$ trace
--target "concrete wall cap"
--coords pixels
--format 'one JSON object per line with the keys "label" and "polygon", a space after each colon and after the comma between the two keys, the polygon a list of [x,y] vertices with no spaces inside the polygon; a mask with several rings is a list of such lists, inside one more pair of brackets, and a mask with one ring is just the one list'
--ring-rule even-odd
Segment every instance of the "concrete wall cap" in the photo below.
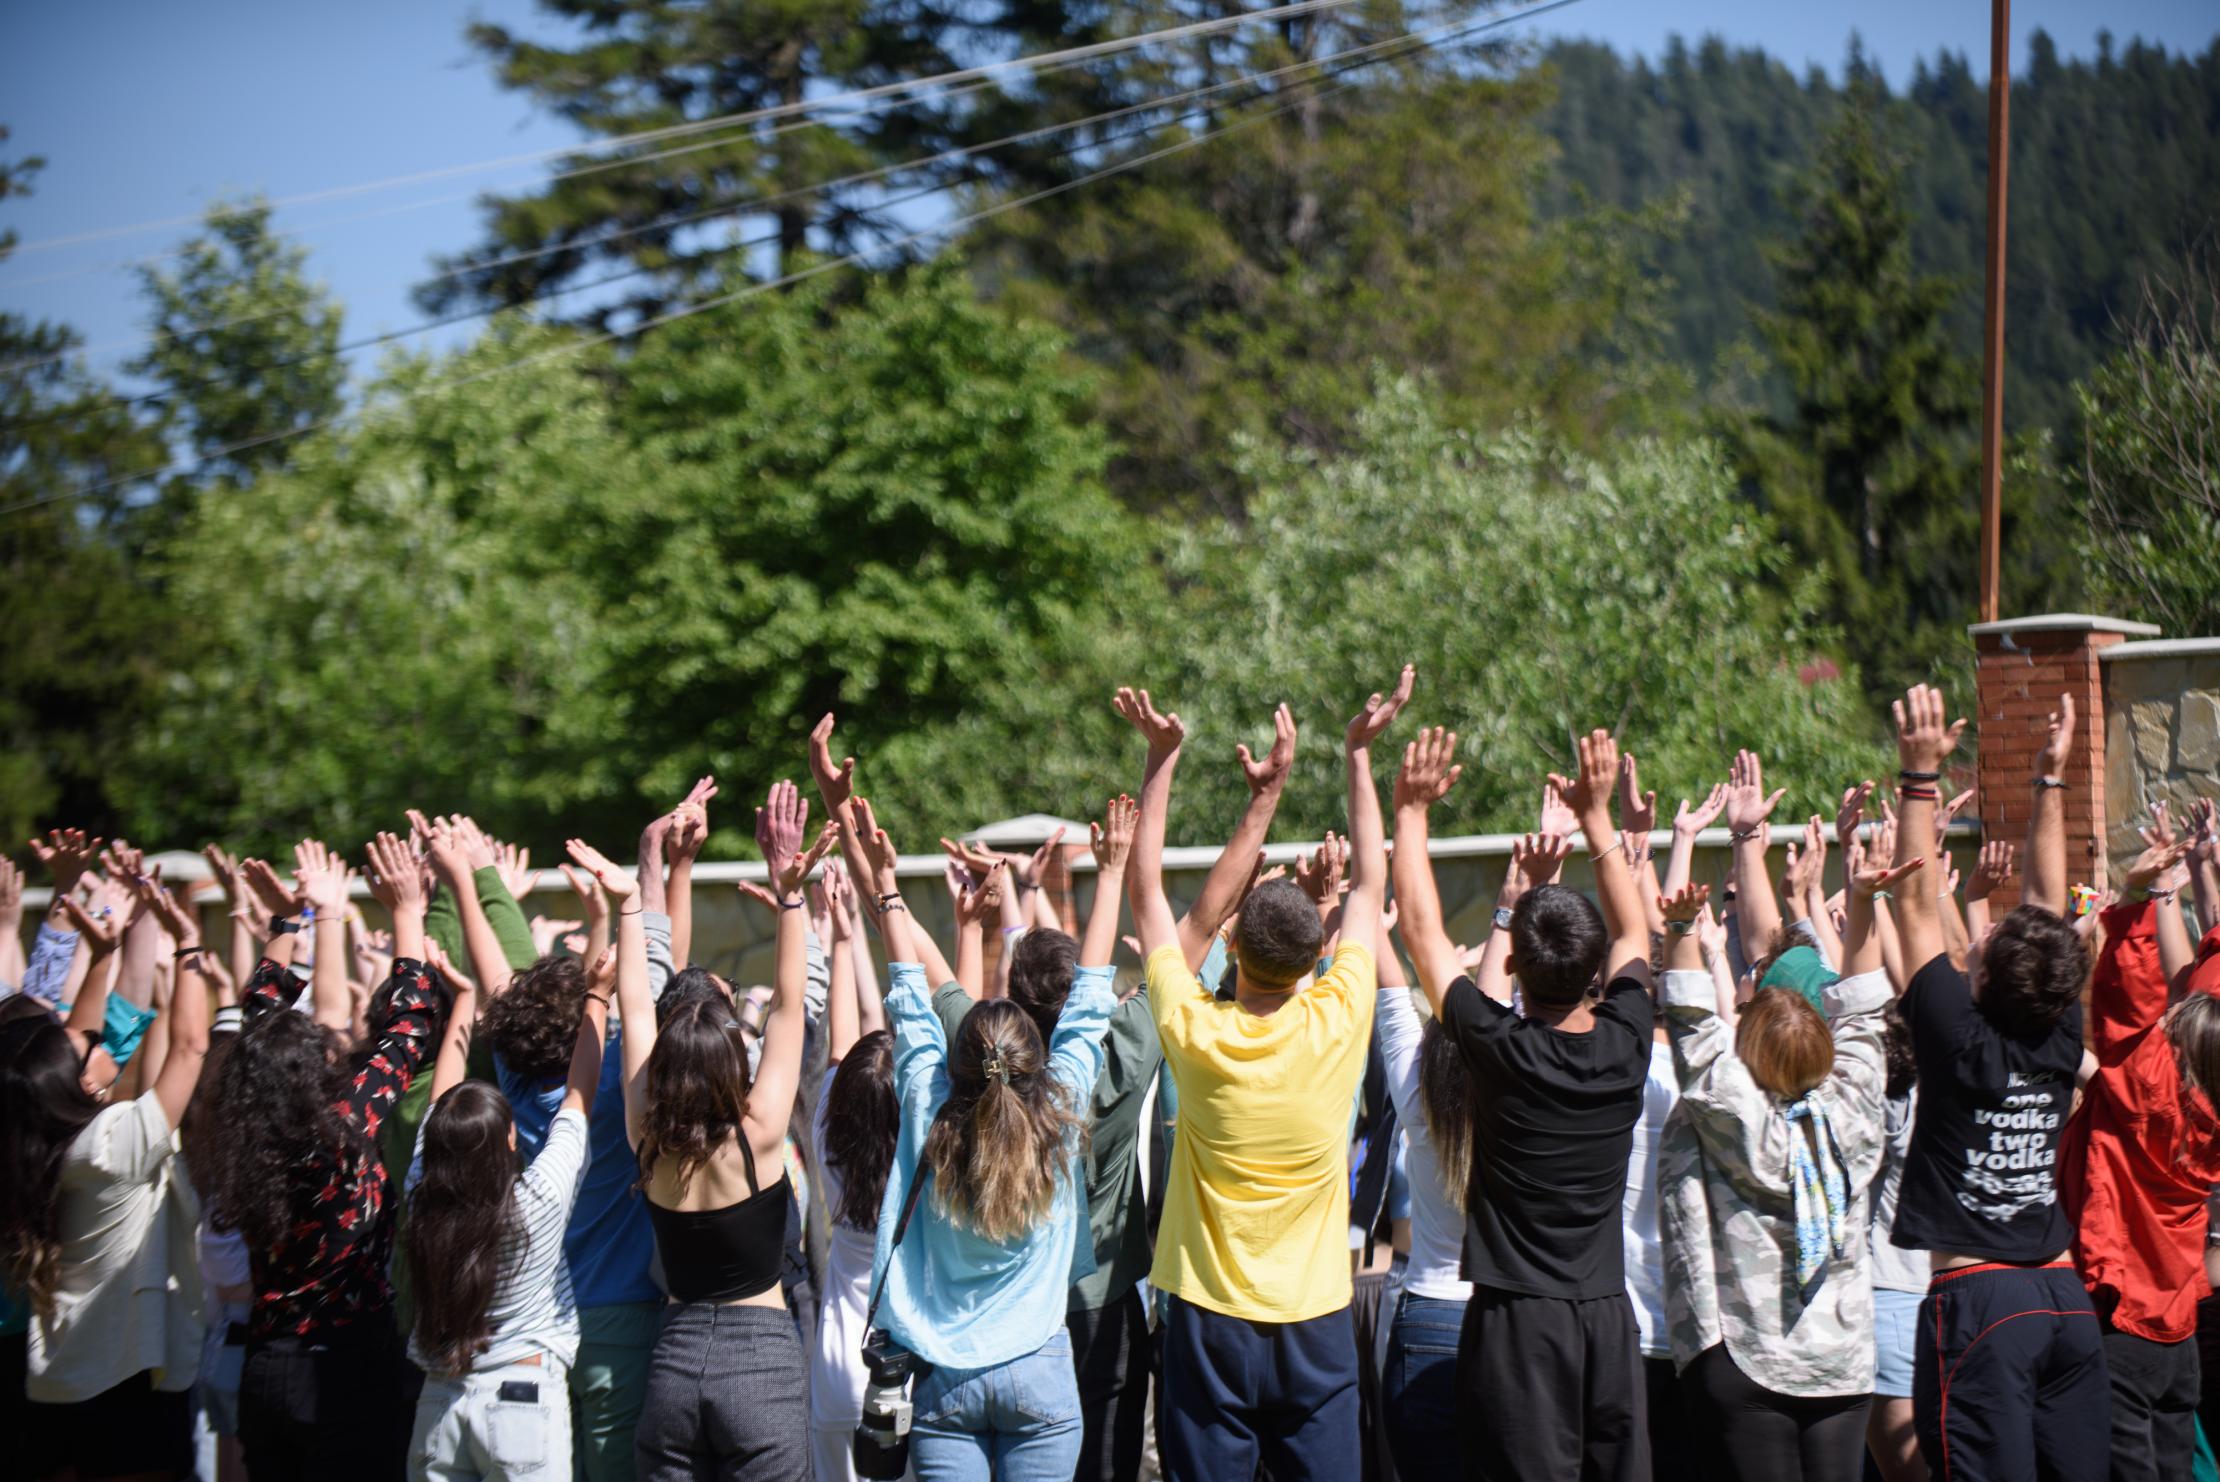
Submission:
{"label": "concrete wall cap", "polygon": [[2048,631],[2079,631],[2115,633],[2142,638],[2156,638],[2163,630],[2155,625],[2090,614],[2060,613],[2033,616],[1969,625],[1965,632],[1974,637]]}
{"label": "concrete wall cap", "polygon": [[2155,639],[2125,642],[2107,647],[2099,651],[2100,660],[2108,663],[2121,658],[2133,660],[2206,655],[2220,656],[2220,637],[2203,638]]}

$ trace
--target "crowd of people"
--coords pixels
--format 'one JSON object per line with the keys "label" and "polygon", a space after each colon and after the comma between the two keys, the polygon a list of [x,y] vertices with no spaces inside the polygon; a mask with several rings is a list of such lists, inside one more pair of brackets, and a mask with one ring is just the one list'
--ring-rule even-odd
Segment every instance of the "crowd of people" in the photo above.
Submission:
{"label": "crowd of people", "polygon": [[[1251,800],[1185,914],[1166,895],[1162,852],[1186,727],[1140,689],[1114,697],[1146,751],[1139,784],[1091,827],[1096,886],[1085,923],[1062,918],[1046,887],[1056,840],[1025,856],[948,840],[954,961],[913,913],[892,841],[820,721],[807,755],[823,822],[791,781],[772,785],[755,817],[768,883],[743,886],[776,920],[774,981],[752,989],[691,963],[692,877],[718,787],[707,777],[642,832],[635,872],[576,838],[565,849],[577,920],[526,919],[530,861],[462,816],[411,817],[368,843],[362,874],[391,925],[367,926],[344,858],[304,840],[288,871],[206,850],[229,919],[219,950],[193,897],[128,846],[57,829],[30,846],[54,888],[26,956],[20,872],[0,863],[0,1239],[8,1474],[75,1481],[193,1476],[197,1428],[228,1479],[999,1479],[1792,1478],[2183,1478],[2220,1403],[2208,1201],[2220,1179],[2220,862],[2210,801],[2180,829],[2160,810],[2111,901],[2076,903],[2064,841],[2072,701],[2051,717],[2025,850],[1989,839],[1963,882],[1942,845],[1957,724],[1924,686],[1896,706],[1898,778],[1849,786],[1831,826],[1813,816],[1776,883],[1768,851],[1777,792],[1750,751],[1663,831],[1632,756],[1596,730],[1516,846],[1484,941],[1449,935],[1428,849],[1428,813],[1459,780],[1457,736],[1425,727],[1405,742],[1384,815],[1372,755],[1413,695],[1410,669],[1346,724],[1347,825],[1286,877],[1261,865],[1298,736],[1284,705],[1266,754],[1239,753]],[[1697,836],[1723,817],[1734,845],[1721,888],[1691,880]],[[1575,848],[1586,852],[1593,895],[1561,883]]]}

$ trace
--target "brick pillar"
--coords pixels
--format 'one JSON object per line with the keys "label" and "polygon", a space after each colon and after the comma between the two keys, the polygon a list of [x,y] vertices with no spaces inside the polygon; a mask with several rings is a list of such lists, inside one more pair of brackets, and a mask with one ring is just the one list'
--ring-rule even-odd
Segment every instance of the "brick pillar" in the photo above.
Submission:
{"label": "brick pillar", "polygon": [[[2150,625],[2079,614],[2053,614],[1970,626],[1977,652],[1978,806],[1984,838],[2023,842],[2032,816],[2034,763],[2047,737],[2047,718],[2063,695],[2071,694],[2076,706],[2077,738],[2064,780],[2068,884],[2105,885],[2105,733],[2100,650],[2130,638],[2152,636],[2159,631]],[[2017,880],[1995,898],[1999,913],[2018,902]]]}

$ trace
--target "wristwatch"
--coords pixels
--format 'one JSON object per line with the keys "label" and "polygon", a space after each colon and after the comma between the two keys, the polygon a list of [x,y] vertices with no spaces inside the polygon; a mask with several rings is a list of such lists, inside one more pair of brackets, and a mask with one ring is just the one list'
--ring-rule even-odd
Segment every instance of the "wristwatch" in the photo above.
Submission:
{"label": "wristwatch", "polygon": [[1493,913],[1493,927],[1497,930],[1507,931],[1511,929],[1514,911],[1510,908],[1498,906]]}
{"label": "wristwatch", "polygon": [[297,934],[307,930],[306,923],[294,921],[282,916],[273,916],[269,927],[273,934]]}

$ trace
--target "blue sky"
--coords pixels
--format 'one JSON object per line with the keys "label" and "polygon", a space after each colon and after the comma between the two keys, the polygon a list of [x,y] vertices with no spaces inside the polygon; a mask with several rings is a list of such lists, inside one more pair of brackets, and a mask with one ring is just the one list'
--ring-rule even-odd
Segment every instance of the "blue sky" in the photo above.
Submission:
{"label": "blue sky", "polygon": [[[502,92],[462,38],[474,17],[553,38],[529,0],[448,4],[411,0],[347,6],[286,0],[75,0],[0,6],[0,122],[12,130],[6,153],[48,157],[34,197],[0,207],[0,225],[15,228],[25,245],[197,213],[209,201],[254,192],[281,198],[561,148],[576,136],[518,96]],[[1586,0],[1546,19],[1539,35],[1577,35],[1656,55],[1670,33],[1761,46],[1798,68],[1839,65],[1853,27],[1893,82],[1903,81],[1917,57],[1961,49],[1985,76],[1989,6],[1980,0],[1803,0],[1698,0],[1681,7],[1640,0]],[[311,269],[347,307],[349,336],[409,326],[419,317],[407,293],[433,253],[465,247],[476,238],[475,192],[528,185],[539,167],[524,164],[281,209],[277,222],[311,249]],[[187,228],[175,226],[19,254],[0,266],[0,306],[75,324],[103,368],[130,354],[142,323],[126,262],[174,245]],[[2114,0],[2104,7],[2024,0],[2014,8],[2016,66],[2024,64],[2026,34],[2046,27],[2068,55],[2090,54],[2097,29],[2200,50],[2220,28],[2211,0]],[[452,343],[466,327],[411,343]]]}

